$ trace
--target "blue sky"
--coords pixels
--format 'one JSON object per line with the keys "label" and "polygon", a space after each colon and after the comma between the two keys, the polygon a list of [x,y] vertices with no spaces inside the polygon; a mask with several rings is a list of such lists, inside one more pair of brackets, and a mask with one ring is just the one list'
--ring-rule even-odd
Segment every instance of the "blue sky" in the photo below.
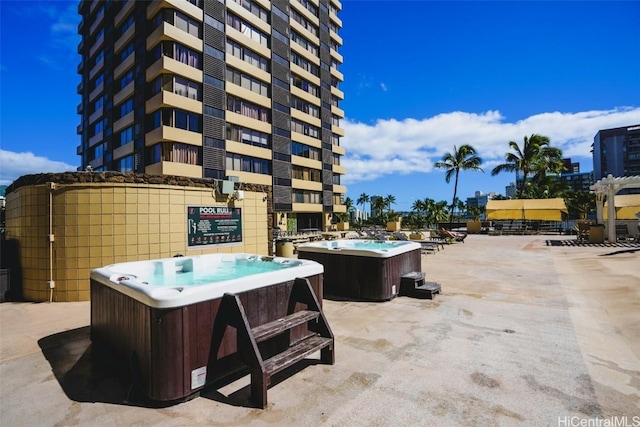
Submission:
{"label": "blue sky", "polygon": [[[455,145],[472,144],[483,159],[485,172],[462,172],[458,192],[463,199],[477,191],[504,193],[504,187],[516,177],[507,174],[491,177],[490,170],[502,161],[510,140],[522,142],[524,135],[544,134],[569,157],[581,163],[581,171],[592,171],[590,146],[598,130],[640,123],[640,29],[636,22],[640,12],[639,1],[564,1],[552,2],[532,1],[461,2],[344,0],[341,14],[344,63],[340,69],[346,79],[340,88],[344,93],[345,158],[347,195],[355,200],[361,193],[396,196],[395,210],[408,210],[416,199],[450,200],[454,186],[445,182],[443,171],[433,169],[433,164]],[[23,174],[75,169],[80,162],[75,149],[81,143],[75,129],[80,120],[75,110],[81,99],[75,92],[80,79],[76,71],[80,58],[77,54],[77,2],[58,1],[44,2],[0,1],[0,184],[8,184]]]}

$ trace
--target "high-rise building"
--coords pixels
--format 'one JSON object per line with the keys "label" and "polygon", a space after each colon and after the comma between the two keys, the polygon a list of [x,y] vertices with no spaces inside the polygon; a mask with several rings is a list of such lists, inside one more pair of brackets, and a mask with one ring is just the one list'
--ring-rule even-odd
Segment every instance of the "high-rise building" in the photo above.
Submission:
{"label": "high-rise building", "polygon": [[345,212],[343,198],[346,188],[340,183],[346,169],[339,164],[346,151],[339,145],[344,133],[341,123],[345,112],[339,107],[344,96],[338,87],[344,78],[338,69],[343,60],[338,51],[343,42],[338,33],[342,24],[338,16],[340,0],[206,0],[92,1],[82,0],[77,8],[82,17],[78,30],[82,38],[77,50],[82,58],[77,70],[82,78],[77,90],[82,99],[79,106],[81,143],[77,150],[83,169],[118,171],[205,178],[220,180],[233,177],[242,182],[272,186],[274,217],[285,215],[296,218],[299,228],[324,227],[335,212]]}
{"label": "high-rise building", "polygon": [[601,130],[595,135],[592,147],[594,167],[594,177],[595,181],[605,178],[610,174],[616,177],[636,176],[640,175],[640,123],[632,126]]}

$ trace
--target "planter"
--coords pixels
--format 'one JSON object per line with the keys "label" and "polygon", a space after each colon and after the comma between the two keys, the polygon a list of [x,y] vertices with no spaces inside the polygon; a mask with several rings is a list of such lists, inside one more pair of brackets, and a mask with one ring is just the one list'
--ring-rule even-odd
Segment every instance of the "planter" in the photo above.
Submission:
{"label": "planter", "polygon": [[418,232],[413,232],[409,235],[409,239],[412,240],[424,240],[424,237],[422,233]]}
{"label": "planter", "polygon": [[336,224],[336,226],[337,230],[344,231],[350,230],[349,229],[349,222],[340,222]]}
{"label": "planter", "polygon": [[400,231],[401,229],[401,220],[396,220],[398,221],[391,221],[387,222],[386,226],[386,230],[389,231]]}
{"label": "planter", "polygon": [[482,226],[482,222],[480,221],[468,221],[466,224],[468,234],[479,234],[481,231]]}

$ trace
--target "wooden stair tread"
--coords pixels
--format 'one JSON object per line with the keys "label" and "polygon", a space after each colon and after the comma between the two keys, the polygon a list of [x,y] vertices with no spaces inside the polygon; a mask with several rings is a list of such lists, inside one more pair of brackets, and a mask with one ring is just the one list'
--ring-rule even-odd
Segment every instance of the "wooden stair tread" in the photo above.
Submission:
{"label": "wooden stair tread", "polygon": [[333,344],[333,339],[316,335],[317,336],[311,336],[291,346],[287,350],[272,357],[264,361],[264,370],[271,375],[276,373],[294,364],[317,351]]}
{"label": "wooden stair tread", "polygon": [[319,316],[319,312],[310,310],[302,310],[270,322],[256,327],[251,330],[252,333],[256,342],[261,342],[278,335],[294,327],[305,323],[311,320],[317,319]]}

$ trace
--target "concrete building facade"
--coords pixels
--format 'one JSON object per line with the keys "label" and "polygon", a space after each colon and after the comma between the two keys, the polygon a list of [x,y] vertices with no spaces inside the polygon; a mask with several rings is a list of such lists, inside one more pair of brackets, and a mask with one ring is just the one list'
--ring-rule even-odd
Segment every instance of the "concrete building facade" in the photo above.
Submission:
{"label": "concrete building facade", "polygon": [[346,170],[339,164],[345,153],[339,142],[345,133],[340,123],[345,114],[339,106],[344,97],[339,87],[344,78],[338,69],[343,60],[338,51],[343,42],[338,32],[343,24],[338,16],[342,4],[337,0],[226,0],[83,1],[79,3],[78,12],[83,16],[77,31],[83,37],[77,49],[82,58],[77,70],[82,78],[77,90],[83,100],[78,106],[81,122],[77,129],[82,141],[77,148],[82,170],[131,172],[223,180],[232,177],[242,183],[272,186],[273,224],[277,226],[283,214],[297,221],[283,221],[301,228],[321,228],[329,224],[334,213],[346,211],[343,200],[346,189],[340,182]]}
{"label": "concrete building facade", "polygon": [[619,177],[636,176],[640,175],[640,123],[632,126],[601,130],[595,135],[592,147],[594,167],[594,177],[595,181],[605,178],[610,174],[614,177]]}

